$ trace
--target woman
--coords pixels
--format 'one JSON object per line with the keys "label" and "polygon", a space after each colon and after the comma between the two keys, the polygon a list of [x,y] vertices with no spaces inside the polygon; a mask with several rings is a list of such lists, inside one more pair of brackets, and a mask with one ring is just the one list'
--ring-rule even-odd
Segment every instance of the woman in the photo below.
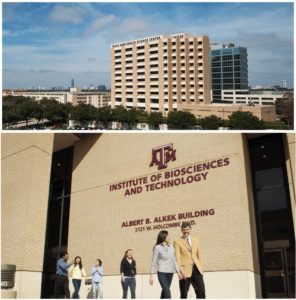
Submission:
{"label": "woman", "polygon": [[98,289],[98,295],[100,299],[103,299],[103,295],[102,280],[103,271],[102,262],[99,258],[95,262],[95,266],[91,268],[92,280],[92,285],[93,295],[93,299],[96,299],[96,292]]}
{"label": "woman", "polygon": [[128,287],[130,287],[131,297],[132,299],[136,298],[135,292],[136,284],[135,276],[136,274],[136,262],[133,258],[133,253],[131,249],[127,249],[125,253],[120,266],[121,280],[123,292],[123,299],[127,299]]}
{"label": "woman", "polygon": [[164,230],[159,232],[156,244],[153,249],[153,256],[150,271],[150,279],[149,281],[152,286],[153,284],[153,274],[157,265],[157,273],[159,282],[161,286],[162,290],[160,298],[163,299],[170,299],[171,295],[170,288],[174,273],[177,272],[180,280],[182,277],[177,264],[174,252],[174,248],[169,243],[170,239],[167,231]]}
{"label": "woman", "polygon": [[82,261],[80,256],[76,256],[74,260],[74,264],[69,268],[69,273],[72,278],[72,282],[74,287],[74,292],[73,297],[74,299],[78,299],[79,297],[79,292],[81,284],[82,276],[86,277],[86,274],[82,264]]}

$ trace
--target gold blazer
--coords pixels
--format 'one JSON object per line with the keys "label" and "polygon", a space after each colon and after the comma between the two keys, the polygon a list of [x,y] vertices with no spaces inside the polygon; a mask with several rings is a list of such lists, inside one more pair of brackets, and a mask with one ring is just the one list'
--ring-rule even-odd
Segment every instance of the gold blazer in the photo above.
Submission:
{"label": "gold blazer", "polygon": [[182,238],[178,238],[174,243],[176,259],[179,267],[181,271],[185,274],[186,277],[191,277],[192,273],[192,268],[193,264],[195,264],[200,273],[203,274],[203,269],[198,239],[196,238],[191,237],[191,240],[192,244],[191,251],[187,244],[186,240]]}

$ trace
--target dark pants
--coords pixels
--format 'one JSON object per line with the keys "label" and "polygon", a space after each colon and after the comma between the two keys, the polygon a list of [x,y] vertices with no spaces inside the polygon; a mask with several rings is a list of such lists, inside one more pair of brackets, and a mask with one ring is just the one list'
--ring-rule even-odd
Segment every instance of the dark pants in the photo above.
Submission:
{"label": "dark pants", "polygon": [[171,299],[171,295],[170,288],[173,277],[173,273],[170,273],[158,272],[158,279],[160,284],[162,288],[162,290],[160,298],[163,299]]}
{"label": "dark pants", "polygon": [[136,282],[135,277],[130,277],[132,278],[125,278],[125,280],[126,281],[122,282],[123,294],[123,299],[127,299],[128,287],[130,287],[131,297],[133,299],[137,298],[136,297],[135,294]]}
{"label": "dark pants", "polygon": [[79,279],[72,279],[73,287],[74,285],[74,290],[73,299],[79,299],[79,292],[81,285],[81,280]]}
{"label": "dark pants", "polygon": [[[67,276],[65,276],[57,275],[56,281],[55,284],[55,298],[62,298],[67,297],[65,298],[70,299],[69,282],[69,280]],[[61,292],[62,290],[62,294]]]}
{"label": "dark pants", "polygon": [[191,283],[195,291],[197,300],[198,299],[205,299],[205,287],[204,283],[203,276],[198,270],[196,266],[194,264],[192,272],[192,276],[189,278],[183,279],[179,281],[180,291],[181,295],[180,298],[183,299],[187,299],[187,295],[190,287],[190,283]]}

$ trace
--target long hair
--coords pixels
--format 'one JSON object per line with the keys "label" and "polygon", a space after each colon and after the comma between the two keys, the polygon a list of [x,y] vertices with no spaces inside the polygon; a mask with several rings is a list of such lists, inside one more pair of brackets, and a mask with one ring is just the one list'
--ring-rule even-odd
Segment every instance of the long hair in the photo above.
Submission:
{"label": "long hair", "polygon": [[[127,249],[124,254],[123,258],[126,258],[127,257],[127,253],[130,251],[132,251],[132,249]],[[133,258],[133,257],[132,256],[132,258]]]}
{"label": "long hair", "polygon": [[80,258],[80,262],[78,264],[79,264],[79,268],[82,269],[83,268],[82,261],[81,257],[80,256],[76,256],[74,260],[74,267],[76,267],[77,263],[76,264],[76,259],[79,258]]}
{"label": "long hair", "polygon": [[168,235],[168,231],[164,230],[163,230],[161,231],[160,231],[157,237],[156,245],[162,244],[166,239]]}

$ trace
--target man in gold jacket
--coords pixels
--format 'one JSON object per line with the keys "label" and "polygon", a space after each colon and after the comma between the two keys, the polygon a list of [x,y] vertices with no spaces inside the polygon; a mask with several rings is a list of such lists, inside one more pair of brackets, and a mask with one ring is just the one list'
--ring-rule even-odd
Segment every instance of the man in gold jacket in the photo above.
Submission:
{"label": "man in gold jacket", "polygon": [[196,293],[196,298],[205,299],[205,287],[203,277],[203,270],[200,251],[198,239],[190,236],[191,228],[191,224],[188,222],[183,222],[181,226],[182,237],[177,239],[174,243],[176,259],[181,273],[183,277],[179,283],[181,296],[179,297],[182,299],[187,299],[187,296],[191,283]]}

